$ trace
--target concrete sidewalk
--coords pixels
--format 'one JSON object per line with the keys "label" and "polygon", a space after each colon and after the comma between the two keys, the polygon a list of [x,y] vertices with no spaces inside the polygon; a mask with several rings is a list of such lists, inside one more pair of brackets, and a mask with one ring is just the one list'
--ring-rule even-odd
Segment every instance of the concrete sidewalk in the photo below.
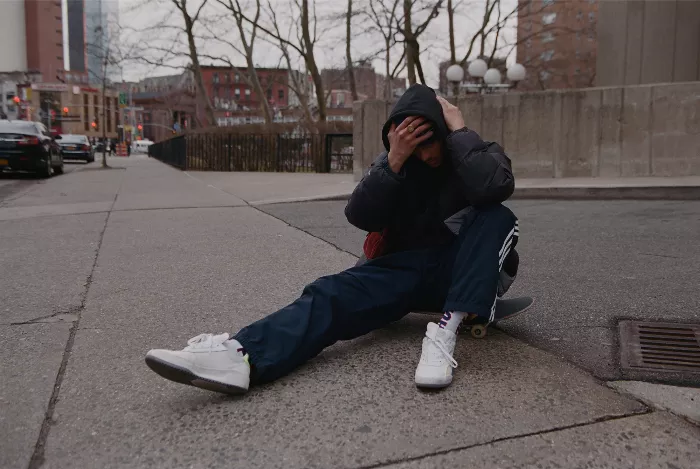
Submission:
{"label": "concrete sidewalk", "polygon": [[243,398],[229,398],[162,380],[144,366],[143,356],[150,347],[183,347],[187,339],[202,332],[232,332],[293,300],[310,280],[351,266],[356,258],[245,203],[299,195],[304,187],[285,193],[280,190],[230,193],[222,187],[201,182],[200,174],[188,175],[149,159],[110,160],[125,169],[80,171],[41,183],[0,207],[0,227],[4,244],[0,260],[6,274],[0,294],[0,335],[5,345],[0,352],[0,467],[44,468],[172,468],[237,467],[294,468],[443,467],[448,464],[469,467],[694,467],[700,454],[700,430],[686,421],[615,392],[568,363],[498,332],[481,341],[462,337],[455,354],[459,365],[453,386],[441,392],[426,393],[415,390],[413,374],[428,316],[414,315],[363,338],[334,345],[301,369],[280,381],[254,389]]}
{"label": "concrete sidewalk", "polygon": [[[660,177],[612,178],[556,178],[526,179],[518,178],[516,173],[516,188],[513,199],[561,199],[565,200],[606,199],[680,200],[700,200],[700,176],[664,178]],[[347,199],[356,185],[351,174],[264,173],[188,172],[190,176],[227,193],[245,200],[252,205],[319,200],[330,200]]]}

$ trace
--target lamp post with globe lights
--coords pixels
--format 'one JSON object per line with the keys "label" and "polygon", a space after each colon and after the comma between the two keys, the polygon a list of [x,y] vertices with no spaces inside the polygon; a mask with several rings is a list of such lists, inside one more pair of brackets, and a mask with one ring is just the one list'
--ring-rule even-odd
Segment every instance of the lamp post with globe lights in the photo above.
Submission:
{"label": "lamp post with globe lights", "polygon": [[448,67],[445,73],[446,78],[453,86],[453,94],[456,98],[459,94],[460,86],[464,77],[464,69],[458,64],[453,64]]}
{"label": "lamp post with globe lights", "polygon": [[526,74],[526,70],[523,65],[518,63],[514,63],[508,67],[507,72],[507,77],[509,81],[513,83],[513,88],[517,87],[518,83],[525,79]]}

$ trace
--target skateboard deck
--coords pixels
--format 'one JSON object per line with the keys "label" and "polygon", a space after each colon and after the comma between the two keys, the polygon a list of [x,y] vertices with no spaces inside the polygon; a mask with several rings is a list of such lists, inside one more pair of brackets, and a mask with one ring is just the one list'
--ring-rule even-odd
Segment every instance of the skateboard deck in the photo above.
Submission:
{"label": "skateboard deck", "polygon": [[476,338],[482,338],[486,336],[487,328],[490,324],[495,324],[502,320],[506,320],[526,311],[531,308],[534,303],[534,299],[530,297],[515,297],[517,298],[499,299],[496,301],[496,305],[493,322],[489,323],[488,319],[482,317],[478,317],[472,320],[466,320],[462,322],[461,327],[469,328],[472,336]]}

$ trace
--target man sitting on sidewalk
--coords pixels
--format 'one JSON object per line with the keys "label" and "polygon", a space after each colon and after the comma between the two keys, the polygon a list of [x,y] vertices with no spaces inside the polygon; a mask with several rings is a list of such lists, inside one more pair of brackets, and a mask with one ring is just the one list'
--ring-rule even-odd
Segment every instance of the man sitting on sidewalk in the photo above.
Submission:
{"label": "man sitting on sidewalk", "polygon": [[[337,341],[354,339],[398,320],[413,310],[445,312],[439,324],[428,323],[415,376],[416,386],[434,388],[449,386],[452,380],[452,369],[458,365],[453,356],[458,326],[463,319],[472,315],[493,319],[502,267],[518,239],[517,218],[501,203],[513,194],[514,184],[510,161],[498,144],[482,141],[477,133],[466,128],[460,111],[424,85],[412,85],[398,101],[383,129],[383,141],[387,151],[378,157],[353,193],[344,212],[351,224],[370,233],[365,243],[367,262],[337,274],[320,278],[306,287],[296,301],[276,312],[244,328],[233,336],[205,334],[189,339],[187,347],[180,351],[156,349],[147,352],[146,363],[153,371],[170,380],[224,393],[241,393],[247,391],[250,383],[265,383],[284,376]],[[451,226],[457,220],[457,229],[450,229],[444,221],[451,217]]]}

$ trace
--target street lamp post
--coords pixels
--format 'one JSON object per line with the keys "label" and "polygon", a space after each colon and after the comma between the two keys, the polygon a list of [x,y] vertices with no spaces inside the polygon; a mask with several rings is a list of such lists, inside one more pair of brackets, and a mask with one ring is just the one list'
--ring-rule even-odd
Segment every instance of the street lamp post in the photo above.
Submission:
{"label": "street lamp post", "polygon": [[464,69],[460,65],[455,63],[448,67],[445,73],[446,79],[452,84],[453,94],[456,97],[458,97],[461,83],[464,77]]}

